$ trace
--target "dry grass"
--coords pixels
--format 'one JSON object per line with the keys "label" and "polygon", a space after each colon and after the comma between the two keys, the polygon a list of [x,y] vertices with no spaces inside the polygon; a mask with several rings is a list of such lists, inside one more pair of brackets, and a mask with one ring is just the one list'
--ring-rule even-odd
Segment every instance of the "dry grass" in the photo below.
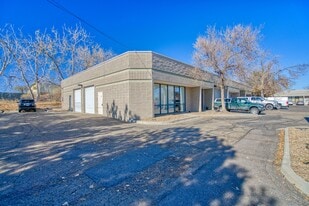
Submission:
{"label": "dry grass", "polygon": [[18,109],[18,107],[17,100],[0,100],[0,111],[17,111]]}
{"label": "dry grass", "polygon": [[60,108],[61,106],[61,102],[37,102],[37,108],[43,108],[41,109],[46,108]]}
{"label": "dry grass", "polygon": [[[0,100],[0,111],[17,111],[18,109],[18,104],[16,100]],[[61,106],[61,102],[37,102],[36,104],[38,109],[53,108],[60,108]]]}
{"label": "dry grass", "polygon": [[[295,173],[302,177],[305,181],[309,181],[309,128],[289,128],[289,144],[290,148],[291,166]],[[284,143],[285,129],[280,129],[278,135],[279,140],[278,144],[276,156],[274,162],[274,163],[277,167],[281,167],[283,157],[284,153]]]}
{"label": "dry grass", "polygon": [[280,129],[278,133],[278,137],[279,139],[277,149],[276,156],[274,162],[274,163],[277,167],[281,167],[284,151],[284,136],[285,134],[284,129]]}
{"label": "dry grass", "polygon": [[293,170],[306,181],[309,182],[309,132],[309,128],[289,128],[289,141],[290,147],[291,165]]}

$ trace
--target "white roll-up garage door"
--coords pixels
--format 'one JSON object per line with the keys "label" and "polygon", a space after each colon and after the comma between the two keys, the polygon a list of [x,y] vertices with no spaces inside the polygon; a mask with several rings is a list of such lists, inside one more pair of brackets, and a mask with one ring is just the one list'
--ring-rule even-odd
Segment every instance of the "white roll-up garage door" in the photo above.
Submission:
{"label": "white roll-up garage door", "polygon": [[74,90],[74,111],[77,112],[81,112],[81,89],[77,89],[79,90]]}
{"label": "white roll-up garage door", "polygon": [[95,113],[94,92],[94,87],[89,87],[85,88],[85,113],[90,113],[94,114]]}

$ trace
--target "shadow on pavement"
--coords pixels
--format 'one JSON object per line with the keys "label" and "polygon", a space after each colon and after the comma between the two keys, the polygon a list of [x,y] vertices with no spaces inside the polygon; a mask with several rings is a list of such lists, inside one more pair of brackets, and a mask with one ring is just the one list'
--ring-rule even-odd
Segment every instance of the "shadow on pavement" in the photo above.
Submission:
{"label": "shadow on pavement", "polygon": [[[85,115],[81,117],[77,115],[60,115],[49,113],[45,113],[29,115],[25,113],[16,117],[17,126],[8,120],[0,125],[1,132],[0,137],[0,205],[61,205],[65,203],[72,205],[197,205],[236,205],[245,193],[242,185],[251,177],[247,170],[231,162],[236,153],[232,146],[227,145],[218,137],[209,135],[198,128],[185,126],[181,127],[161,128],[154,128],[123,123],[116,120],[104,118],[97,116],[90,118]],[[268,195],[265,188],[252,188],[248,205],[275,204],[276,200]]]}

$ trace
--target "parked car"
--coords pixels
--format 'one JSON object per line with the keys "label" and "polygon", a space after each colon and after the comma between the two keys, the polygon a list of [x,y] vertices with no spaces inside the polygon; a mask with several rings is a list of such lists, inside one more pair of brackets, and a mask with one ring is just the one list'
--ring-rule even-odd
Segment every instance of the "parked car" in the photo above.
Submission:
{"label": "parked car", "polygon": [[277,101],[280,106],[285,108],[289,107],[289,104],[288,97],[268,97],[264,99],[269,100],[273,100]]}
{"label": "parked car", "polygon": [[277,101],[273,100],[267,100],[261,97],[257,97],[253,96],[251,97],[237,97],[240,98],[245,98],[251,102],[255,103],[259,103],[264,105],[266,110],[280,109],[281,107],[278,103]]}
{"label": "parked car", "polygon": [[[222,107],[221,98],[216,98],[214,101],[214,109],[217,110],[221,110]],[[225,106],[228,111],[228,103],[232,102],[231,101],[231,100],[232,99],[228,98],[223,99],[225,100],[225,105],[227,106]]]}
{"label": "parked car", "polygon": [[21,99],[18,104],[18,110],[19,112],[24,111],[32,111],[36,112],[36,105],[34,100],[32,99]]}
{"label": "parked car", "polygon": [[296,105],[304,105],[304,101],[297,101]]}
{"label": "parked car", "polygon": [[[247,98],[231,98],[225,99],[226,101],[225,106],[226,104],[226,109],[229,111],[233,110],[240,111],[247,111],[252,113],[253,114],[259,114],[263,111],[265,110],[264,106],[263,104],[250,102]],[[221,110],[222,106],[221,99],[215,99],[214,105],[214,109],[219,110]]]}

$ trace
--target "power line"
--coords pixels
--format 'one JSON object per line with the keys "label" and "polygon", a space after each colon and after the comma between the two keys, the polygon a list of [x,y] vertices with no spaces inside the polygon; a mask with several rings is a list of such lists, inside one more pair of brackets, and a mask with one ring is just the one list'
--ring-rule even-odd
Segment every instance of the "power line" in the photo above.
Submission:
{"label": "power line", "polygon": [[134,52],[140,60],[142,64],[146,67],[145,63],[138,53],[126,45],[117,40],[99,29],[93,25],[89,23],[85,20],[68,9],[63,6],[57,2],[53,0],[46,0],[46,1],[54,6],[59,9],[65,12],[79,20],[90,27],[96,31],[100,34],[104,36],[114,42],[126,49],[129,50],[133,50]]}
{"label": "power line", "polygon": [[124,48],[128,50],[131,50],[128,46],[124,44],[107,34],[96,27],[79,16],[66,8],[57,2],[53,0],[46,0],[47,2],[51,4],[55,7],[65,12],[74,17],[80,21],[87,25],[96,31],[100,34],[112,41],[116,43]]}

